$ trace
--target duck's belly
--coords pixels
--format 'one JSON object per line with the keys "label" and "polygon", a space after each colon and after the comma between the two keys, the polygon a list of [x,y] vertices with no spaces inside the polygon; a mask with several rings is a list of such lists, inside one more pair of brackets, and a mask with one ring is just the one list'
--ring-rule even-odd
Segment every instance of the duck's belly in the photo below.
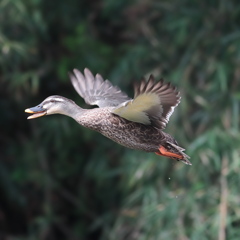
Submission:
{"label": "duck's belly", "polygon": [[[147,142],[140,141],[140,140],[130,135],[118,134],[114,135],[109,135],[106,133],[101,133],[105,136],[109,138],[117,143],[122,145],[128,148],[142,150],[148,152],[156,152],[158,148],[153,144],[152,145],[151,141]],[[159,145],[160,147],[160,144]]]}
{"label": "duck's belly", "polygon": [[122,145],[129,148],[141,150],[149,152],[156,152],[161,144],[161,139],[162,141],[163,136],[160,132],[160,131],[155,128],[150,126],[146,126],[141,124],[135,123],[130,122],[126,120],[128,123],[117,125],[111,125],[111,127],[107,126],[103,126],[98,130],[101,134]]}

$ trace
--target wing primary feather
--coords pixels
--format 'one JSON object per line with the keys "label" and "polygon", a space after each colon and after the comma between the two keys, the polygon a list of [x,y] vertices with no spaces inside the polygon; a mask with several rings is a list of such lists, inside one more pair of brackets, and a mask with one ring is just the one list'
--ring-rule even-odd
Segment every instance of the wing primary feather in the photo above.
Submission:
{"label": "wing primary feather", "polygon": [[94,81],[94,77],[90,70],[87,68],[85,68],[84,71],[85,79],[86,79],[85,83],[86,85],[86,89],[93,89]]}
{"label": "wing primary feather", "polygon": [[145,80],[144,78],[140,84],[139,88],[139,92],[144,92],[145,86]]}
{"label": "wing primary feather", "polygon": [[149,78],[147,81],[143,81],[142,83],[142,87],[141,91],[144,92],[148,92],[146,90],[150,82],[150,80],[152,76],[151,74]]}
{"label": "wing primary feather", "polygon": [[119,105],[124,102],[128,101],[131,99],[125,93],[121,91],[119,87],[113,86],[108,80],[104,81],[104,80],[100,74],[96,74],[95,78],[89,69],[85,68],[84,71],[84,76],[79,70],[75,69],[73,70],[73,74],[69,72],[69,76],[72,83],[75,89],[78,93],[84,99],[87,104],[93,105],[97,105],[100,107],[115,107]]}
{"label": "wing primary feather", "polygon": [[138,94],[139,96],[139,86],[137,82],[134,82],[134,99]]}
{"label": "wing primary feather", "polygon": [[96,74],[94,87],[95,89],[99,88],[104,81],[101,75],[100,74]]}
{"label": "wing primary feather", "polygon": [[161,88],[162,84],[163,83],[159,82],[155,85],[154,86],[152,90],[154,92]]}
{"label": "wing primary feather", "polygon": [[148,81],[146,86],[146,90],[144,91],[148,92],[151,92],[154,86],[154,80],[153,75],[151,75]]}
{"label": "wing primary feather", "polygon": [[83,94],[81,90],[81,86],[80,88],[79,83],[75,76],[71,73],[70,72],[68,73],[73,86],[74,86],[74,88],[80,96],[83,96]]}
{"label": "wing primary feather", "polygon": [[[80,88],[82,93],[83,93],[83,95],[86,90],[86,83],[85,78],[81,72],[79,70],[75,69],[73,71],[76,77],[79,87]],[[82,95],[81,95],[82,97],[84,96]]]}

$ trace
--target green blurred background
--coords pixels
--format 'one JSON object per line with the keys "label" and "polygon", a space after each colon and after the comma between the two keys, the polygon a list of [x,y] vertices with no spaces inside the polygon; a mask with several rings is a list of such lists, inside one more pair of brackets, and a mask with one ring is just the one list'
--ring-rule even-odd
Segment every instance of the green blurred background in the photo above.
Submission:
{"label": "green blurred background", "polygon": [[[114,0],[70,0],[66,1],[46,0],[0,0],[0,106],[1,110],[0,127],[0,239],[15,240],[139,240],[178,239],[183,240],[240,239],[240,136],[239,132],[240,88],[240,1],[218,0],[144,0],[140,1]],[[24,109],[37,105],[48,96],[57,94],[70,98],[83,107],[88,107],[74,90],[66,74],[75,67],[82,71],[87,66],[94,74],[99,73],[133,97],[132,84],[143,76],[153,73],[157,78],[163,77],[178,87],[181,92],[182,99],[165,131],[173,135],[191,158],[193,165],[189,166],[156,155],[127,149],[90,130],[85,129],[66,116],[55,115],[27,121]]]}

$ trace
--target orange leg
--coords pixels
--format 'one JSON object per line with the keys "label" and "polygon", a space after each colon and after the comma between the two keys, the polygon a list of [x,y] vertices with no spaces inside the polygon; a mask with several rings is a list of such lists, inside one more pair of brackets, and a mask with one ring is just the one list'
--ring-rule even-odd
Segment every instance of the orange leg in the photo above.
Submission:
{"label": "orange leg", "polygon": [[184,159],[182,158],[184,157],[179,154],[173,153],[167,150],[165,147],[161,146],[160,145],[159,152],[154,152],[158,155],[163,156],[171,158]]}

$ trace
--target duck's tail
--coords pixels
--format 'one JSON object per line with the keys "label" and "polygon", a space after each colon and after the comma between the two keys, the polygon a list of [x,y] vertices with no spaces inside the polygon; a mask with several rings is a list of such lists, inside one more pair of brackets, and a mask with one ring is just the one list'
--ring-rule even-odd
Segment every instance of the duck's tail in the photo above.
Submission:
{"label": "duck's tail", "polygon": [[167,157],[174,159],[178,161],[182,161],[184,163],[188,165],[192,165],[190,161],[188,160],[191,158],[182,151],[186,150],[177,145],[171,142],[167,141],[165,145],[166,146],[162,146],[162,144],[159,148],[159,151],[155,154]]}

